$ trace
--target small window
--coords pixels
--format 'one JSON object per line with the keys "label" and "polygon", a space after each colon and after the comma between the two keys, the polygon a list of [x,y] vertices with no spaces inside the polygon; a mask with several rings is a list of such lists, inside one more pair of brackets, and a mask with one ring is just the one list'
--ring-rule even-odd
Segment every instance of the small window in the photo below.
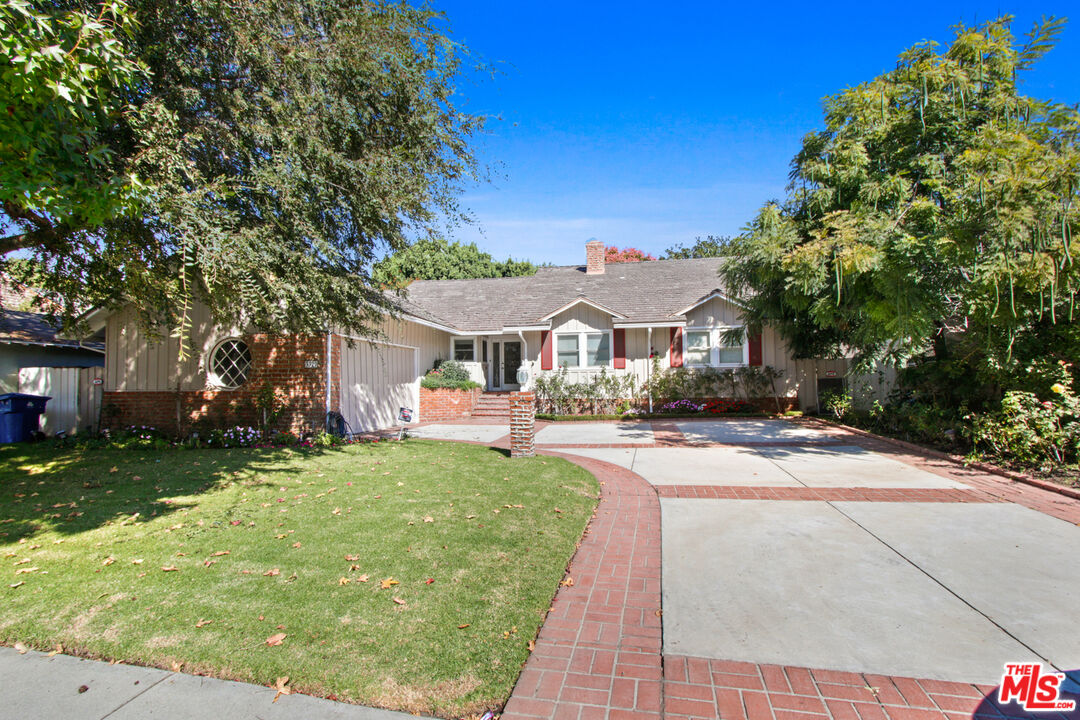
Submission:
{"label": "small window", "polygon": [[727,345],[723,344],[723,336],[721,333],[719,352],[719,356],[718,363],[722,365],[729,364],[742,364],[744,360],[743,344]]}
{"label": "small window", "polygon": [[558,365],[562,367],[579,367],[578,337],[575,333],[574,335],[561,335],[557,336],[557,343]]}
{"label": "small window", "polygon": [[218,385],[224,388],[231,389],[239,387],[247,381],[251,365],[251,353],[249,347],[244,341],[237,339],[227,339],[218,344],[212,354],[211,361],[212,380]]}
{"label": "small window", "polygon": [[685,360],[688,365],[706,365],[710,364],[711,347],[709,331],[686,331],[686,345]]}
{"label": "small window", "polygon": [[586,365],[590,367],[605,366],[609,364],[611,359],[610,344],[610,336],[606,333],[599,333],[593,334],[591,333],[586,335]]}
{"label": "small window", "polygon": [[471,339],[455,339],[453,342],[453,353],[455,361],[459,361],[470,362],[474,361],[474,341]]}

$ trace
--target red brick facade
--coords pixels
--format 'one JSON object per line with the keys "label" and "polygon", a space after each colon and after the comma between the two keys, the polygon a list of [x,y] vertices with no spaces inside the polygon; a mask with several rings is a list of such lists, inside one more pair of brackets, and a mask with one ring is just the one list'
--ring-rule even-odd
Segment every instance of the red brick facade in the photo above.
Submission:
{"label": "red brick facade", "polygon": [[420,387],[419,420],[425,422],[451,420],[469,417],[472,413],[483,391],[479,388],[469,390],[448,388],[428,388]]}
{"label": "red brick facade", "polygon": [[[260,390],[267,384],[275,390],[278,415],[272,427],[297,433],[311,432],[323,428],[326,409],[327,336],[287,336],[263,334],[242,336],[251,351],[252,362],[247,381],[235,390],[210,389],[197,391],[106,391],[103,396],[101,421],[103,428],[120,428],[132,425],[151,425],[168,434],[186,436],[192,432],[243,425],[259,427],[261,413],[257,402]],[[331,409],[336,409],[339,395],[336,391],[340,381],[340,339],[335,337],[331,343]]]}

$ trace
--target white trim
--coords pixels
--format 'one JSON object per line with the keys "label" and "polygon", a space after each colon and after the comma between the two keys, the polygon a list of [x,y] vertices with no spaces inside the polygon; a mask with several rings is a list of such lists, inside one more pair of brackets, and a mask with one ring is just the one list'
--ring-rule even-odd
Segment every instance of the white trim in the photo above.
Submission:
{"label": "white trim", "polygon": [[[559,362],[558,340],[560,336],[578,336],[578,366],[566,366],[568,370],[582,371],[597,370],[603,368],[614,369],[614,344],[613,331],[606,329],[594,329],[592,330],[558,331],[553,332],[553,369],[558,369],[563,367]],[[587,336],[592,334],[608,335],[609,358],[607,363],[602,365],[586,365],[587,353]]]}
{"label": "white trim", "polygon": [[[443,331],[453,335],[463,336],[474,335],[475,331],[464,331],[432,321],[425,320],[413,315],[406,313],[402,313],[399,317],[403,320],[427,327]],[[392,313],[387,311],[383,313],[395,317]]]}
{"label": "white trim", "polygon": [[639,329],[646,328],[650,329],[658,327],[686,327],[686,320],[680,320],[678,321],[666,321],[644,322],[613,322],[613,327],[619,329]]}
{"label": "white trim", "polygon": [[579,296],[573,300],[539,319],[541,321],[549,321],[559,314],[573,307],[578,304],[585,304],[617,318],[628,319],[626,316],[602,305],[590,300],[584,296]]}
{"label": "white trim", "polygon": [[719,298],[739,307],[745,308],[746,305],[717,289],[716,289],[693,304],[682,310],[671,314],[676,315],[683,315],[701,306],[714,299]]}
{"label": "white trim", "polygon": [[[698,326],[686,326],[683,333],[682,348],[683,366],[693,368],[736,368],[749,365],[749,336],[744,332],[743,341],[741,345],[742,351],[742,361],[738,363],[720,363],[719,358],[721,335],[729,330],[746,327],[742,325],[702,325]],[[692,332],[709,332],[709,362],[705,364],[689,362],[687,353],[689,348],[688,334]]]}
{"label": "white trim", "polygon": [[[504,334],[510,334],[531,331],[542,331],[551,329],[551,324],[549,323],[545,325],[517,326],[506,326],[502,328],[501,333]],[[499,334],[499,331],[486,331],[490,334]]]}

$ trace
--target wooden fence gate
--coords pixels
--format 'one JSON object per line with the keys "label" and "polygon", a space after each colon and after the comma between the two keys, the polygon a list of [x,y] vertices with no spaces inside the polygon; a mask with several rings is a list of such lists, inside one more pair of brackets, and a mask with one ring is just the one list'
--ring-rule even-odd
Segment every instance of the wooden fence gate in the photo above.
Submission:
{"label": "wooden fence gate", "polygon": [[50,397],[40,427],[45,434],[51,436],[63,431],[70,435],[79,432],[97,433],[99,426],[99,420],[103,387],[100,383],[104,373],[102,367],[76,368],[31,367],[21,369],[19,373],[19,392]]}

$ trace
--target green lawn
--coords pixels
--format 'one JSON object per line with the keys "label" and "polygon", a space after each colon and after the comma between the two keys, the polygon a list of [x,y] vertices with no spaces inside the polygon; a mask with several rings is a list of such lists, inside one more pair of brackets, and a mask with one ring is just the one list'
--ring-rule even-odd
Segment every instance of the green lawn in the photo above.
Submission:
{"label": "green lawn", "polygon": [[[65,652],[183,670],[267,685],[285,675],[299,692],[408,711],[457,716],[499,706],[508,697],[537,630],[596,503],[598,488],[594,477],[568,462],[552,458],[510,459],[499,451],[480,446],[410,440],[319,451],[271,450],[63,450],[28,445],[0,447],[0,642],[50,649],[61,643]],[[280,645],[265,644],[276,633],[286,634]]]}

